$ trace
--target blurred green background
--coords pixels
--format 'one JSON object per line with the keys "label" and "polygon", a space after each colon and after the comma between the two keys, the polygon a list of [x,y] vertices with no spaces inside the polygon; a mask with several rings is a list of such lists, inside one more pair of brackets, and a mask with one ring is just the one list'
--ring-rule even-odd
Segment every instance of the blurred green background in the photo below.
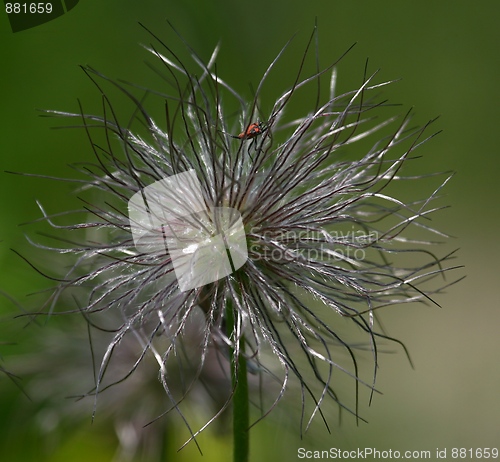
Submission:
{"label": "blurred green background", "polygon": [[[51,213],[76,206],[69,184],[6,174],[4,170],[72,177],[68,163],[91,161],[93,155],[82,131],[51,130],[57,121],[38,117],[37,108],[78,111],[77,98],[90,110],[99,111],[99,95],[78,66],[85,63],[112,77],[159,88],[158,80],[143,63],[149,56],[139,45],[152,41],[137,22],[141,21],[182,54],[182,46],[165,22],[170,20],[194,49],[206,59],[217,42],[221,43],[217,73],[241,92],[250,94],[268,65],[291,35],[298,34],[283,64],[281,74],[272,76],[263,97],[263,107],[292,83],[300,53],[318,18],[320,63],[327,65],[356,41],[356,47],[339,67],[339,85],[344,91],[360,84],[365,59],[369,57],[371,69],[381,68],[381,79],[403,78],[383,91],[391,102],[403,103],[402,112],[414,105],[418,123],[440,115],[436,127],[445,131],[420,150],[423,171],[454,170],[458,173],[446,189],[447,201],[452,207],[433,218],[437,227],[457,237],[446,246],[450,250],[460,246],[459,261],[467,278],[437,298],[443,308],[415,306],[388,310],[383,317],[386,329],[408,346],[416,367],[413,371],[402,353],[381,357],[377,386],[384,394],[376,396],[370,408],[364,395],[360,412],[370,423],[357,425],[347,414],[339,427],[333,418],[331,434],[317,429],[300,439],[296,423],[268,419],[252,430],[252,460],[297,460],[297,449],[364,448],[403,450],[432,450],[446,448],[451,461],[451,448],[500,447],[500,305],[495,285],[498,281],[499,246],[496,234],[499,226],[498,203],[499,152],[498,145],[500,2],[493,0],[472,3],[464,0],[374,1],[349,0],[230,1],[82,0],[72,11],[49,23],[13,34],[4,11],[0,16],[0,156],[0,289],[29,307],[27,294],[47,287],[47,283],[9,249],[13,248],[28,256],[30,251],[19,224],[40,217],[34,200],[40,200]],[[3,373],[0,377],[0,461],[116,461],[117,436],[105,416],[90,425],[91,404],[87,406],[88,418],[63,432],[39,432],[32,421],[41,404],[27,399]],[[15,372],[16,357],[29,350],[33,335],[44,335],[44,329],[24,328],[24,322],[12,319],[19,309],[5,297],[0,298],[0,364]],[[230,461],[230,441],[210,429],[200,439],[205,461]],[[168,437],[172,447],[165,460],[180,461],[201,459],[193,444],[180,452],[175,452],[187,435],[181,426]],[[71,399],[61,405],[73,406]]]}

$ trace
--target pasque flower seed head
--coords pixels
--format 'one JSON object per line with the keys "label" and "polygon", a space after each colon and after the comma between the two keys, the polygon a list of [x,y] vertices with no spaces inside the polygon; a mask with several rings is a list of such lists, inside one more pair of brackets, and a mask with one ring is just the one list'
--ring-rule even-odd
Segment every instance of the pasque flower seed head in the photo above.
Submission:
{"label": "pasque flower seed head", "polygon": [[[289,43],[266,69],[252,99],[244,97],[217,74],[218,46],[207,63],[189,48],[195,73],[163,42],[147,47],[157,61],[153,68],[165,80],[162,92],[146,90],[147,99],[136,95],[145,90],[109,79],[90,67],[83,68],[101,94],[102,114],[51,111],[50,115],[76,119],[88,135],[96,163],[74,166],[83,176],[76,181],[85,195],[82,221],[68,225],[42,210],[46,221],[58,232],[70,234],[57,249],[40,242],[35,244],[71,261],[46,305],[49,312],[57,312],[62,301],[75,300],[79,309],[93,326],[109,311],[116,321],[109,344],[103,356],[92,395],[101,392],[108,366],[124,338],[135,337],[140,348],[130,376],[146,354],[157,358],[161,383],[179,413],[182,399],[172,393],[172,377],[167,364],[182,357],[182,338],[188,322],[196,314],[202,314],[203,326],[197,360],[188,355],[197,372],[185,386],[186,394],[202,371],[209,351],[216,350],[227,366],[230,350],[247,359],[250,376],[259,378],[274,395],[262,415],[275,406],[293,381],[301,386],[303,409],[311,403],[308,423],[330,399],[345,407],[332,386],[337,369],[353,378],[356,390],[351,412],[357,415],[360,384],[374,390],[380,340],[401,343],[384,333],[377,320],[380,308],[414,302],[435,303],[433,297],[451,283],[443,278],[452,254],[437,257],[430,249],[434,236],[447,237],[432,227],[431,216],[443,207],[434,205],[450,174],[419,176],[407,173],[418,157],[413,153],[429,138],[428,126],[412,128],[410,112],[402,117],[378,118],[390,106],[377,100],[380,90],[392,82],[377,82],[377,73],[365,74],[360,86],[337,95],[337,62],[306,76],[306,62],[316,30],[298,62],[296,73],[281,76],[289,88],[271,104],[260,96]],[[106,85],[117,88],[135,107],[134,113],[125,117],[114,109]],[[362,380],[357,361],[363,349],[370,351],[375,366],[370,380]],[[291,115],[295,100],[308,88],[316,91],[300,117]],[[152,99],[164,105],[164,121],[153,120],[145,104]],[[349,340],[341,319],[350,321],[365,337],[364,342]],[[399,198],[398,182],[416,195],[408,201]],[[432,189],[420,198],[421,184]],[[230,394],[215,419],[231,401]],[[330,83],[327,93],[323,81]]]}

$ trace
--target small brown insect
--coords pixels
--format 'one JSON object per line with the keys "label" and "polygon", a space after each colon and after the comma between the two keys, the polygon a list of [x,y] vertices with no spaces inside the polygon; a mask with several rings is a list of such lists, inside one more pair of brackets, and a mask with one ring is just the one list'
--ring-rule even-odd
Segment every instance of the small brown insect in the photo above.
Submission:
{"label": "small brown insect", "polygon": [[243,132],[238,135],[229,135],[232,137],[238,139],[252,139],[263,133],[264,133],[267,128],[262,122],[254,122],[249,125],[246,131]]}
{"label": "small brown insect", "polygon": [[248,126],[246,130],[237,135],[233,135],[228,133],[222,132],[236,139],[245,140],[249,139],[252,140],[248,147],[247,152],[251,160],[253,161],[252,155],[250,153],[251,150],[257,151],[257,137],[262,134],[268,129],[267,125],[262,122],[253,122]]}

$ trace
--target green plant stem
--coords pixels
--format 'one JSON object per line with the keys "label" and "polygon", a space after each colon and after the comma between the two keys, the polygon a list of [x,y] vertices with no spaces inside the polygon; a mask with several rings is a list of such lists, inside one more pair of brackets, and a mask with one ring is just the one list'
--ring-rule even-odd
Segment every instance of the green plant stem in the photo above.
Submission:
{"label": "green plant stem", "polygon": [[[231,349],[231,368],[232,384],[234,391],[232,402],[233,408],[233,462],[248,462],[249,458],[249,400],[248,389],[247,368],[246,359],[243,355],[244,345],[244,339],[240,337],[239,344],[239,355],[236,357],[235,349]],[[232,305],[230,302],[226,309],[227,334],[230,338],[234,329],[234,315]]]}

